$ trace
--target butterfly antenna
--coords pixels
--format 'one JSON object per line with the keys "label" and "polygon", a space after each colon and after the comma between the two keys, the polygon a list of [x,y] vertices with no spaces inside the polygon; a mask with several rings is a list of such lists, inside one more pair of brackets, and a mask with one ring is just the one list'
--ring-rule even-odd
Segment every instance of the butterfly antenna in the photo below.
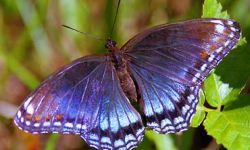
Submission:
{"label": "butterfly antenna", "polygon": [[86,36],[90,37],[99,41],[106,41],[104,39],[98,38],[98,37],[88,33],[84,32],[78,30],[73,28],[66,25],[62,25],[63,27],[73,30]]}
{"label": "butterfly antenna", "polygon": [[120,4],[120,1],[122,0],[118,0],[118,2],[115,16],[114,21],[112,27],[111,34],[110,36],[111,38],[114,30],[114,28],[116,21],[117,17]]}

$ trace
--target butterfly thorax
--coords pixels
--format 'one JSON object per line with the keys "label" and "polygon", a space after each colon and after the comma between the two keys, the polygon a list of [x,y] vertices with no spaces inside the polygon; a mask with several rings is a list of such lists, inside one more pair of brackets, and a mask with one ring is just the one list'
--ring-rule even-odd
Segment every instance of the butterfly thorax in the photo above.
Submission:
{"label": "butterfly thorax", "polygon": [[130,100],[135,101],[137,100],[137,93],[136,89],[135,84],[128,70],[127,63],[126,59],[123,56],[123,54],[120,49],[116,46],[116,42],[110,39],[108,39],[105,47],[109,50],[109,55],[114,66],[116,70],[117,75],[119,79],[121,87],[122,87],[123,91]]}
{"label": "butterfly thorax", "polygon": [[106,44],[105,47],[106,48],[108,49],[110,58],[111,58],[111,60],[113,63],[116,69],[124,67],[125,63],[123,61],[122,54],[120,50],[116,45],[116,42],[111,39],[108,39]]}

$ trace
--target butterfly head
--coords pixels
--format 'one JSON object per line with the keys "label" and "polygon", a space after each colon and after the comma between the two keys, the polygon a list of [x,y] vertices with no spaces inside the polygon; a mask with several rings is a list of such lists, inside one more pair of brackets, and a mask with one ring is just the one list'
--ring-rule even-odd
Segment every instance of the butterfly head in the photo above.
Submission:
{"label": "butterfly head", "polygon": [[108,37],[107,42],[105,46],[105,49],[106,47],[109,51],[110,52],[115,52],[119,50],[116,46],[116,42],[114,41],[110,38],[109,39]]}

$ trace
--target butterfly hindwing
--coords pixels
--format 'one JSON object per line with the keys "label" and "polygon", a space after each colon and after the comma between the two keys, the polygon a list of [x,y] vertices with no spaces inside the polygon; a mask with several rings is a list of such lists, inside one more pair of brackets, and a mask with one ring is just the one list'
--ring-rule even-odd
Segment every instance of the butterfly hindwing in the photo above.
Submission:
{"label": "butterfly hindwing", "polygon": [[142,97],[141,100],[141,104],[142,110],[146,118],[147,126],[155,131],[159,133],[173,133],[181,131],[187,129],[190,123],[189,121],[195,112],[195,108],[198,102],[199,97],[198,93],[199,93],[200,86],[195,86],[191,87],[175,82],[164,76],[158,74],[158,73],[143,67],[138,66],[135,64],[131,64],[130,68],[133,75],[138,84],[140,92]]}
{"label": "butterfly hindwing", "polygon": [[128,65],[131,73],[137,83],[141,97],[141,107],[147,122],[147,126],[160,133],[177,132],[187,129],[193,114],[194,114],[199,97],[198,95],[201,84],[212,69],[216,67],[219,62],[225,57],[236,44],[240,37],[240,29],[238,23],[231,20],[223,19],[197,19],[189,21],[155,27],[145,31],[131,39],[128,43],[123,46],[122,50],[125,54],[128,60]]}
{"label": "butterfly hindwing", "polygon": [[32,93],[21,106],[18,111],[14,120],[18,127],[27,132],[34,133],[49,133],[80,134],[83,139],[91,146],[100,149],[115,149],[122,148],[131,149],[140,143],[144,134],[144,128],[142,124],[140,116],[131,105],[121,88],[114,68],[110,61],[108,61],[108,56],[94,56],[81,58],[68,65],[44,81],[39,88]]}
{"label": "butterfly hindwing", "polygon": [[[106,71],[105,75],[101,74],[105,79],[102,87],[102,91],[98,93],[100,97],[96,97],[93,101],[99,102],[96,107],[91,106],[91,108],[89,108],[95,116],[91,117],[96,119],[89,123],[86,123],[93,127],[84,134],[82,136],[90,145],[98,149],[131,149],[136,146],[140,143],[144,134],[144,128],[141,121],[140,116],[132,106],[129,102],[122,90],[120,86],[119,81],[116,75],[115,69],[112,67],[110,71]],[[94,91],[91,88],[89,92]]]}

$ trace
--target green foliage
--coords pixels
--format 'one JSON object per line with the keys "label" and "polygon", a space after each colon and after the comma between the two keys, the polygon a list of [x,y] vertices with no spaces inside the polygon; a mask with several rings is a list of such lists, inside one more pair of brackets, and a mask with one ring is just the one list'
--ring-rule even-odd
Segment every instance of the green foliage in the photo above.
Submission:
{"label": "green foliage", "polygon": [[220,3],[215,0],[205,0],[203,5],[203,9],[202,18],[229,18],[229,14],[228,16],[227,11],[222,11],[222,7]]}
{"label": "green foliage", "polygon": [[239,89],[234,89],[229,87],[229,84],[225,83],[224,84],[221,80],[220,82],[220,77],[218,76],[214,73],[212,73],[204,82],[204,90],[206,97],[206,99],[209,105],[215,107],[219,107],[226,104],[230,101],[232,101],[236,99],[239,94],[241,90]]}
{"label": "green foliage", "polygon": [[[229,83],[225,83],[221,81],[221,77],[217,75],[213,72],[204,82],[204,91],[206,98],[207,103],[211,106],[217,109],[210,109],[199,105],[197,108],[197,112],[199,115],[199,109],[207,111],[207,115],[204,121],[204,125],[207,133],[215,138],[217,142],[223,144],[226,148],[231,149],[250,149],[249,143],[250,139],[250,127],[249,123],[250,117],[249,110],[250,112],[249,101],[250,96],[241,96],[240,93],[244,87],[246,80],[242,81],[241,77],[237,78],[233,77],[229,80],[228,79]],[[230,18],[226,11],[222,11],[222,5],[215,0],[205,0],[203,7],[203,13],[202,17],[207,18]],[[243,55],[238,53],[239,55],[234,55],[234,61],[227,61],[228,65],[231,69],[220,69],[219,73],[225,76],[229,75],[232,70],[232,62],[235,63],[242,58]],[[244,84],[238,84],[237,88],[230,86],[230,82],[233,83],[241,82]],[[238,45],[243,45],[247,42],[243,37],[240,41]],[[247,67],[242,65],[242,63],[236,67],[243,68]],[[222,66],[227,66],[227,64],[223,64]],[[234,50],[237,51],[238,49]],[[249,76],[249,74],[246,75]],[[192,126],[198,126],[197,125]]]}
{"label": "green foliage", "polygon": [[30,73],[27,69],[22,66],[14,56],[10,55],[7,54],[2,51],[0,51],[0,59],[4,60],[9,69],[19,77],[21,81],[25,83],[28,87],[32,89],[36,87],[39,83],[39,82],[34,75]]}
{"label": "green foliage", "polygon": [[146,134],[147,137],[155,143],[157,150],[165,150],[166,148],[166,147],[171,150],[175,150],[177,149],[173,142],[173,140],[170,135],[171,134],[166,135],[162,135],[154,132],[155,131],[148,131]]}
{"label": "green foliage", "polygon": [[216,139],[218,143],[222,143],[226,148],[234,150],[238,150],[236,149],[243,150],[250,149],[249,140],[250,142],[250,123],[249,125],[250,115],[249,113],[250,109],[250,96],[239,96],[239,98],[234,102],[224,107],[227,107],[221,112],[209,112],[206,119],[204,123],[205,128],[209,135],[211,135]]}
{"label": "green foliage", "polygon": [[58,134],[51,134],[49,137],[47,142],[45,146],[45,150],[55,150],[56,148],[57,142],[60,135]]}
{"label": "green foliage", "polygon": [[247,80],[248,80],[250,73],[250,60],[249,58],[250,50],[248,47],[248,45],[241,45],[243,46],[238,46],[236,49],[232,50],[228,56],[223,59],[223,60],[217,68],[216,67],[215,73],[219,75],[220,76],[222,81],[226,83],[229,83],[231,87],[235,88],[240,89],[245,86]]}
{"label": "green foliage", "polygon": [[203,106],[205,102],[205,96],[203,92],[201,90],[200,95],[200,99],[198,104],[196,108],[196,112],[192,119],[191,124],[192,127],[197,127],[201,124],[205,117],[205,111]]}

